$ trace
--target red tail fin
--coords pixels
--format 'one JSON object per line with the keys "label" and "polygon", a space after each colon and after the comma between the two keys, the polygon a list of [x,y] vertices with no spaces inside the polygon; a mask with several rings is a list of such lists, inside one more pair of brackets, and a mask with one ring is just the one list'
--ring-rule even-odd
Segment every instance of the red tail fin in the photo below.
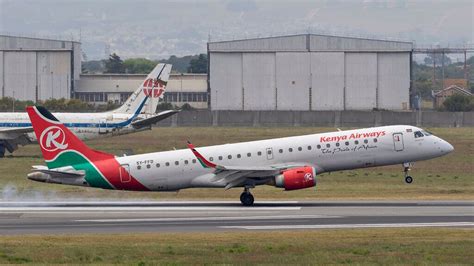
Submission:
{"label": "red tail fin", "polygon": [[[36,106],[27,106],[27,112],[29,116],[35,133],[43,155],[44,159],[48,162],[54,161],[60,154],[66,151],[75,151],[94,161],[112,158],[115,156],[94,150],[86,145],[46,109],[44,107]],[[70,165],[72,162],[67,163],[65,162],[60,165],[55,164],[56,167]]]}

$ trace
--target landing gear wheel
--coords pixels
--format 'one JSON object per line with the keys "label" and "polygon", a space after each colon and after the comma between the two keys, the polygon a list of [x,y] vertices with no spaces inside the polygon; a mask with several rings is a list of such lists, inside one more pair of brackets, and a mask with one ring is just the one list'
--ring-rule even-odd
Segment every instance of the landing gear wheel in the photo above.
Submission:
{"label": "landing gear wheel", "polygon": [[413,182],[413,178],[409,175],[408,176],[408,172],[411,170],[411,166],[414,164],[412,163],[405,163],[403,164],[404,170],[405,181],[407,184],[411,184]]}
{"label": "landing gear wheel", "polygon": [[240,200],[242,204],[242,205],[247,206],[252,206],[254,202],[254,198],[252,194],[250,192],[246,192],[244,191],[240,196]]}
{"label": "landing gear wheel", "polygon": [[409,184],[413,182],[413,178],[410,176],[406,176],[405,178],[405,182]]}

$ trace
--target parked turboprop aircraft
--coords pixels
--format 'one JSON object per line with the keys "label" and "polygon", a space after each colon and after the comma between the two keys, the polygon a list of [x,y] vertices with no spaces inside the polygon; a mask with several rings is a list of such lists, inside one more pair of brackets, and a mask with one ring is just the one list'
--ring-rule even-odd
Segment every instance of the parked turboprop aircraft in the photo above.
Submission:
{"label": "parked turboprop aircraft", "polygon": [[[119,135],[131,133],[151,128],[151,125],[178,112],[172,109],[155,114],[159,99],[163,97],[171,69],[172,65],[168,64],[158,64],[151,72],[143,83],[126,101],[122,106],[115,110],[107,112],[95,113],[55,113],[56,116],[82,140],[91,139],[102,137]],[[27,113],[0,113],[0,157],[4,156],[6,150],[12,152],[18,148],[18,145],[25,145],[37,141]],[[149,110],[147,113],[143,110]]]}
{"label": "parked turboprop aircraft", "polygon": [[406,163],[442,156],[453,151],[453,147],[447,142],[417,127],[401,125],[343,131],[212,146],[200,148],[198,152],[194,146],[188,142],[189,149],[177,150],[121,157],[90,149],[43,107],[28,107],[27,110],[40,145],[47,166],[33,166],[33,171],[28,175],[29,179],[42,182],[93,187],[108,189],[144,191],[176,191],[180,189],[202,187],[224,188],[243,187],[244,191],[239,198],[244,206],[253,205],[254,199],[249,190],[258,185],[271,185],[289,190],[308,188],[316,185],[316,175],[325,172],[397,164],[405,164],[405,181],[410,184],[413,178],[408,175],[409,165]]}

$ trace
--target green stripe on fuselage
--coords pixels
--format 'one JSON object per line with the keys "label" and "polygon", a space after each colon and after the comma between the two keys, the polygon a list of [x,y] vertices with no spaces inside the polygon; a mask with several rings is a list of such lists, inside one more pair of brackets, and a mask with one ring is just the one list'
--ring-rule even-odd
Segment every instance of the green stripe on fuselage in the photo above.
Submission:
{"label": "green stripe on fuselage", "polygon": [[73,167],[76,170],[83,170],[86,172],[85,179],[90,186],[99,188],[108,189],[114,189],[102,176],[94,166],[85,158],[81,155],[75,152],[68,151],[61,154],[53,161],[47,163],[48,168],[52,169],[60,167],[69,166]]}

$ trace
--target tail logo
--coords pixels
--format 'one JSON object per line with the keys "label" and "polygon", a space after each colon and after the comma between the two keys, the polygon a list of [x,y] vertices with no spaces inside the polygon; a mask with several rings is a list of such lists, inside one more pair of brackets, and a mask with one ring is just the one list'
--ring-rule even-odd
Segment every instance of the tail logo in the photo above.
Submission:
{"label": "tail logo", "polygon": [[163,81],[156,79],[147,79],[143,84],[143,91],[145,95],[151,97],[156,98],[160,97],[163,93],[165,89],[165,85],[166,85]]}
{"label": "tail logo", "polygon": [[56,126],[51,126],[49,127],[43,131],[40,137],[40,144],[43,149],[49,152],[53,152],[59,150],[63,150],[67,149],[68,145],[66,142],[66,137],[64,132],[60,127]]}

